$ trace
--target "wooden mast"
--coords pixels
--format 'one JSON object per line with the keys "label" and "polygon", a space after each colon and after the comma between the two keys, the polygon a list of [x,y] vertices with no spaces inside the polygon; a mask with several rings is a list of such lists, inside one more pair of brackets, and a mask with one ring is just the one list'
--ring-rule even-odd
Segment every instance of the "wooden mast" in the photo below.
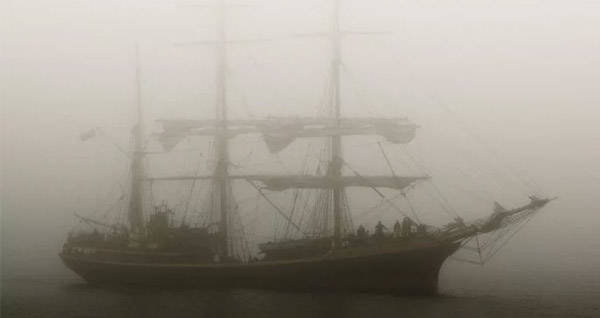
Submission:
{"label": "wooden mast", "polygon": [[216,160],[217,164],[215,171],[214,188],[215,194],[214,203],[218,203],[219,219],[219,232],[221,236],[221,251],[224,256],[230,256],[229,219],[229,187],[229,150],[227,132],[227,83],[226,74],[227,70],[226,15],[226,4],[224,0],[219,0],[216,7],[217,12],[217,25],[216,54],[217,59],[216,76],[216,116],[218,124],[218,131],[215,137]]}
{"label": "wooden mast", "polygon": [[296,138],[318,137],[327,138],[328,162],[326,180],[335,180],[335,182],[318,184],[316,179],[300,180],[291,176],[264,176],[267,181],[276,185],[270,188],[274,190],[292,187],[311,188],[322,188],[327,199],[326,218],[333,217],[333,244],[339,248],[344,234],[344,217],[346,201],[345,186],[365,186],[373,188],[379,185],[388,186],[389,184],[378,176],[374,179],[361,176],[352,180],[345,178],[342,173],[344,163],[342,135],[379,135],[394,143],[408,143],[413,139],[416,126],[404,118],[343,118],[341,112],[342,103],[341,86],[342,50],[342,38],[345,34],[341,29],[340,17],[341,11],[341,0],[332,0],[330,29],[327,35],[331,40],[330,83],[328,109],[328,116],[315,118],[272,118],[260,120],[228,120],[227,107],[227,26],[226,21],[227,7],[223,0],[217,0],[216,77],[216,120],[163,120],[165,149],[170,149],[187,135],[214,136],[216,166],[213,176],[180,176],[157,178],[162,180],[213,179],[211,198],[213,215],[218,219],[222,255],[232,256],[232,247],[230,233],[230,222],[232,201],[231,180],[242,176],[230,176],[229,167],[228,139],[239,134],[262,133],[268,148],[271,153],[281,151]]}
{"label": "wooden mast", "polygon": [[[332,29],[330,35],[332,43],[332,53],[331,70],[332,92],[330,106],[332,115],[336,122],[338,129],[340,125],[341,109],[341,74],[340,74],[342,62],[341,47],[341,36],[339,19],[340,13],[340,0],[334,0],[333,7]],[[340,185],[335,185],[332,190],[333,194],[333,210],[334,232],[334,243],[336,247],[340,246],[342,233],[342,219],[344,199],[344,187]],[[340,135],[333,135],[331,138],[331,154],[328,174],[336,179],[341,177],[343,159],[342,158],[342,140]]]}
{"label": "wooden mast", "polygon": [[140,234],[144,231],[143,200],[143,180],[145,175],[144,162],[143,138],[144,134],[143,111],[141,97],[141,71],[138,45],[136,43],[135,48],[135,88],[136,93],[135,98],[136,102],[137,122],[132,132],[133,150],[131,169],[131,195],[129,205],[128,219],[130,224],[132,233]]}

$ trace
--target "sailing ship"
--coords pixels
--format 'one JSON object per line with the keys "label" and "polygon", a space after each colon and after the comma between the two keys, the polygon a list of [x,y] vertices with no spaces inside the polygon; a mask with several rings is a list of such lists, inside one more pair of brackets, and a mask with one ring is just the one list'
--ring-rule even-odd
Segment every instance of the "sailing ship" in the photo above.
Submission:
{"label": "sailing ship", "polygon": [[[458,217],[444,226],[436,227],[422,223],[415,213],[406,213],[387,198],[381,189],[390,189],[404,194],[420,182],[431,182],[428,175],[398,175],[393,171],[386,175],[363,175],[344,161],[343,140],[347,136],[370,135],[392,144],[408,144],[416,136],[417,125],[406,118],[343,117],[340,77],[342,54],[339,0],[334,0],[333,17],[329,36],[333,50],[331,63],[328,105],[329,117],[268,118],[245,120],[228,118],[226,6],[222,0],[217,7],[218,25],[215,119],[161,120],[162,132],[156,137],[169,151],[188,136],[203,136],[211,139],[214,149],[212,173],[208,175],[194,175],[155,177],[148,175],[145,164],[147,152],[143,141],[146,137],[140,100],[139,63],[137,67],[137,123],[132,131],[131,174],[127,224],[112,224],[84,216],[76,215],[80,221],[92,227],[93,231],[70,234],[59,255],[66,266],[90,283],[203,287],[348,290],[414,294],[435,294],[438,289],[438,275],[444,261],[476,238],[478,243],[476,249],[481,254],[479,236],[500,231],[522,223],[546,205],[552,199],[530,196],[530,202],[514,209],[505,209],[497,203],[491,216],[468,223]],[[322,154],[324,160],[314,172],[291,175],[263,174],[232,174],[230,167],[230,140],[241,134],[260,134],[270,152],[281,152],[298,138],[321,138],[324,142]],[[240,252],[238,236],[233,234],[237,208],[232,187],[239,181],[245,181],[262,196],[285,221],[285,228],[297,236],[258,244],[259,253]],[[205,209],[206,218],[201,223],[173,222],[174,210],[164,203],[144,210],[145,195],[144,184],[148,182],[174,182],[191,180],[207,182],[210,191]],[[362,226],[354,228],[346,191],[347,187],[358,187],[374,193],[403,215],[402,222],[396,222],[391,232],[379,222],[372,234]],[[267,191],[313,191],[315,199],[311,204],[309,221],[300,221],[268,198]],[[391,168],[391,162],[382,149],[382,153]]]}

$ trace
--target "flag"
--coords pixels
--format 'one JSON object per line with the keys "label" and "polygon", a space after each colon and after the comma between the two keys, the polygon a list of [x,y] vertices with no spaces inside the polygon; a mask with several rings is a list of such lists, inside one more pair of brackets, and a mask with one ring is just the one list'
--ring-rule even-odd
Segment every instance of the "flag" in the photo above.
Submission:
{"label": "flag", "polygon": [[97,133],[96,129],[91,129],[89,130],[84,132],[80,134],[80,140],[83,142],[95,137]]}

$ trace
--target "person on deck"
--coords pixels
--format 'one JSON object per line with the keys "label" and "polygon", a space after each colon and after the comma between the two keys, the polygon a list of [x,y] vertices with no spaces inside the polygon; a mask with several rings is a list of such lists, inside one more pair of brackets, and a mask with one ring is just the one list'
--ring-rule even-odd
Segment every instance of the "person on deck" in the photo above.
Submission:
{"label": "person on deck", "polygon": [[375,227],[375,232],[374,236],[378,238],[383,238],[384,236],[384,229],[386,229],[386,228],[382,223],[381,221],[378,221],[377,225]]}
{"label": "person on deck", "polygon": [[402,223],[401,228],[402,226],[401,233],[403,237],[407,237],[411,235],[412,234],[411,227],[416,223],[409,218],[407,217],[404,217]]}
{"label": "person on deck", "polygon": [[363,239],[367,237],[367,233],[363,225],[360,225],[357,230],[357,237],[361,239]]}
{"label": "person on deck", "polygon": [[397,220],[394,225],[393,230],[393,237],[396,238],[400,237],[401,235],[401,225],[399,221]]}

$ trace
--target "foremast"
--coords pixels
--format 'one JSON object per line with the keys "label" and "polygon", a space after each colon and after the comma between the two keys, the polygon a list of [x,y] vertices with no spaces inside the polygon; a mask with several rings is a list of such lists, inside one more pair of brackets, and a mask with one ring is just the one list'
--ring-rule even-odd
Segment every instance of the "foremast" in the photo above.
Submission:
{"label": "foremast", "polygon": [[[335,121],[336,128],[340,129],[341,107],[341,70],[342,60],[340,22],[340,0],[334,0],[333,7],[333,14],[331,30],[330,34],[332,47],[331,76],[332,85],[331,90],[331,98],[330,105],[332,114]],[[340,246],[342,238],[342,221],[344,210],[345,189],[339,182],[332,188],[333,197],[334,243],[336,247]],[[330,161],[327,174],[337,179],[341,177],[342,173],[343,158],[342,139],[340,135],[335,134],[331,136]]]}
{"label": "foremast", "polygon": [[135,97],[137,122],[132,131],[132,136],[133,150],[131,164],[131,190],[128,214],[128,220],[130,225],[131,231],[134,235],[142,235],[144,231],[144,225],[143,202],[144,200],[143,185],[145,175],[144,158],[144,143],[143,145],[144,131],[143,112],[141,92],[141,70],[139,58],[139,49],[136,44],[135,49]]}

